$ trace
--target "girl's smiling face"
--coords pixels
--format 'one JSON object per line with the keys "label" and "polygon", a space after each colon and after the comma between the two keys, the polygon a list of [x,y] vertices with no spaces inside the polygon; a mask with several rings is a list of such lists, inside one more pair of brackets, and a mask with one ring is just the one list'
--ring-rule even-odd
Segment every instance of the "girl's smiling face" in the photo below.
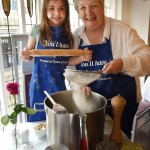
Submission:
{"label": "girl's smiling face", "polygon": [[66,14],[66,10],[64,5],[62,1],[63,0],[50,0],[47,7],[47,17],[49,20],[50,27],[51,26],[61,26],[64,20],[65,20]]}

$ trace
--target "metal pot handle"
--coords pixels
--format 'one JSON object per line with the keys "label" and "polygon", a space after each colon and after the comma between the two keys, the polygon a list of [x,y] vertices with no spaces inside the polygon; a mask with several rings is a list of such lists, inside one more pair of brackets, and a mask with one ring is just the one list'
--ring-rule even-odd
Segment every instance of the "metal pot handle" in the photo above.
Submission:
{"label": "metal pot handle", "polygon": [[36,112],[45,112],[45,109],[38,109],[37,106],[42,106],[43,105],[44,107],[44,103],[34,103],[34,108]]}
{"label": "metal pot handle", "polygon": [[[36,112],[44,112],[48,114],[48,109],[54,113],[55,113],[51,108],[45,107],[44,103],[34,103],[34,108]],[[44,105],[45,108],[43,109],[38,109],[37,106],[39,105]]]}
{"label": "metal pot handle", "polygon": [[107,98],[107,108],[113,107],[111,105],[111,99],[113,98],[109,98],[108,100]]}

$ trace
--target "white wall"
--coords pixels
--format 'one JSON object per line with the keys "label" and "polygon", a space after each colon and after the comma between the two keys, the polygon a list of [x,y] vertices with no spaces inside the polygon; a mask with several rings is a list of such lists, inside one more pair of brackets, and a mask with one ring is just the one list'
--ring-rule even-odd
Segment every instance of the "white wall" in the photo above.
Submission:
{"label": "white wall", "polygon": [[114,4],[115,2],[115,18],[119,20],[122,20],[122,8],[123,10],[122,5],[122,1],[124,0],[115,0]]}
{"label": "white wall", "polygon": [[148,34],[149,26],[150,10],[150,0],[132,0],[131,3],[131,14],[130,25],[137,30],[138,33],[140,37],[144,40],[147,45],[148,41]]}
{"label": "white wall", "polygon": [[[122,9],[121,10],[121,20],[122,20],[131,26],[136,29],[140,37],[144,40],[147,45],[148,43],[148,35],[149,31],[150,13],[150,0],[119,0],[118,3]],[[140,79],[141,89],[143,86],[145,77],[140,77]],[[119,9],[118,14],[120,11]]]}
{"label": "white wall", "polygon": [[[131,26],[136,29],[140,37],[144,40],[147,45],[148,41],[148,32],[149,28],[150,10],[150,0],[116,0],[116,18],[119,19],[120,19],[125,22]],[[121,11],[120,9],[121,7]]]}
{"label": "white wall", "polygon": [[121,14],[121,19],[125,22],[130,25],[130,21],[131,15],[130,17],[131,13],[131,1],[133,0],[120,0],[122,1],[121,6],[122,7]]}
{"label": "white wall", "polygon": [[[149,27],[150,11],[150,0],[131,0],[131,7],[130,24],[131,26],[136,29],[140,37],[144,40],[147,45],[148,43],[148,39]],[[144,84],[144,79],[145,79],[144,77],[140,77],[140,81],[141,87],[142,88]]]}

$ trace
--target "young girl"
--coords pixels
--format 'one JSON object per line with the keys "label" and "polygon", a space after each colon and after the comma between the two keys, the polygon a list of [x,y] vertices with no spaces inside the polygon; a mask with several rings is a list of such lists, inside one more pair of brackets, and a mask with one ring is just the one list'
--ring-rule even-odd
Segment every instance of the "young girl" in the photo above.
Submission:
{"label": "young girl", "polygon": [[[73,44],[73,38],[70,30],[69,11],[69,7],[68,0],[44,0],[43,4],[42,13],[42,17],[40,25],[35,25],[32,29],[29,36],[27,47],[23,50],[21,50],[21,56],[22,60],[32,60],[32,56],[29,56],[29,51],[32,49],[68,49],[72,48]],[[34,65],[31,78],[29,94],[30,98],[30,107],[33,108],[35,103],[43,103],[44,100],[46,96],[45,97],[44,90],[45,90],[50,94],[58,91],[65,90],[66,90],[63,73],[67,65],[67,57],[35,57],[34,60]],[[46,118],[45,112],[38,112],[34,115],[30,115],[28,120],[30,121],[34,121],[45,120]],[[39,109],[42,107],[40,106],[37,108]]]}

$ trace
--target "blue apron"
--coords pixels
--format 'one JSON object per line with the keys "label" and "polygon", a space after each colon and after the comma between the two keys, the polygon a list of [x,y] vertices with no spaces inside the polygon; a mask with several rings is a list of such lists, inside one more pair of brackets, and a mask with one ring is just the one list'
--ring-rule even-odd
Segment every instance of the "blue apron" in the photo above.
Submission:
{"label": "blue apron", "polygon": [[[110,75],[102,74],[102,75],[98,80],[88,85],[91,87],[92,91],[96,92],[102,95],[106,98],[109,99],[119,94],[120,95],[126,99],[127,103],[122,116],[122,120],[121,125],[122,129],[127,135],[129,137],[131,133],[132,125],[133,118],[137,109],[136,96],[136,85],[135,78],[120,73],[115,75],[113,74],[108,74]],[[79,49],[82,49],[87,48],[93,51],[93,59],[90,61],[84,62],[78,65],[76,65],[76,69],[79,70],[88,70],[97,71],[102,69],[104,65],[105,64],[113,59],[111,48],[110,40],[107,40],[106,38],[106,43],[94,45],[90,45],[82,46],[82,39],[80,42]],[[107,113],[111,115],[113,117],[111,108],[107,108]]]}
{"label": "blue apron", "polygon": [[[63,73],[64,73],[64,69],[66,68],[67,64],[67,57],[35,57],[34,62],[34,66],[32,71],[32,75],[30,85],[29,96],[30,94],[30,107],[33,108],[35,103],[43,103],[46,97],[44,93],[44,90],[46,90],[49,94],[64,90],[66,90]],[[48,45],[49,46],[43,47],[38,41],[37,49],[69,49],[70,47],[67,36],[65,36],[64,28],[62,27],[53,27],[51,28],[53,35],[52,33],[52,37],[53,41],[49,42]],[[44,120],[46,119],[46,115],[45,112],[38,112],[34,115],[30,115],[29,117],[29,121],[35,121]],[[41,105],[36,105],[36,108],[39,109],[44,109],[44,105],[40,106]]]}

